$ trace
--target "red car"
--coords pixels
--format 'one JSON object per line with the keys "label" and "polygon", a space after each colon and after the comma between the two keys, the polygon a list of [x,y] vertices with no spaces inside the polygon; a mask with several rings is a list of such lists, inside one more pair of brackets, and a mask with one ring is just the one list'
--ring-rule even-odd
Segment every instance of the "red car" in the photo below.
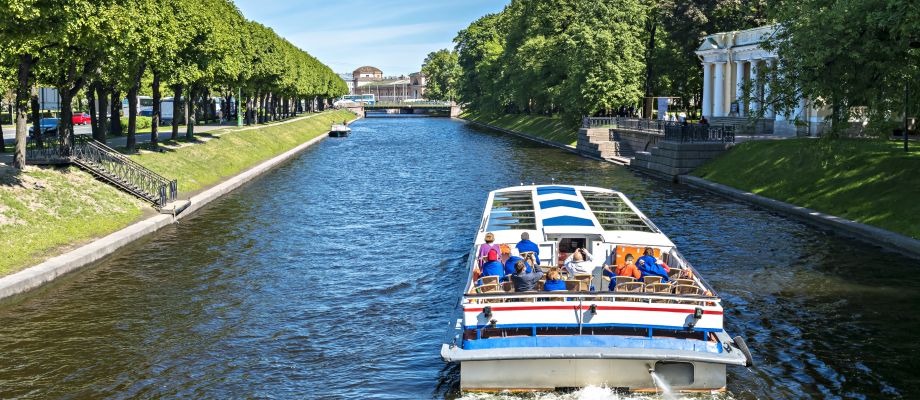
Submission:
{"label": "red car", "polygon": [[75,125],[83,125],[87,124],[91,122],[91,118],[89,114],[87,113],[74,113],[72,119],[72,123]]}

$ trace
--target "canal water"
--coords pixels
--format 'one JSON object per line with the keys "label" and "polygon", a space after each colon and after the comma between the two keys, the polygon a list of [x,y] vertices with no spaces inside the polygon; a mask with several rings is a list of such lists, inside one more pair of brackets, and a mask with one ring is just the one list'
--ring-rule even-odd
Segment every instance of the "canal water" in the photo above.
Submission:
{"label": "canal water", "polygon": [[[0,306],[0,398],[306,398],[389,399],[458,397],[459,368],[442,364],[438,351],[465,274],[463,264],[489,190],[522,182],[586,184],[622,190],[665,231],[724,298],[728,330],[746,337],[758,366],[729,368],[729,399],[917,398],[920,386],[917,370],[920,353],[920,291],[918,262],[863,243],[831,235],[768,212],[519,139],[474,128],[456,120],[432,119],[365,119],[354,124],[351,138],[325,140],[289,163],[210,206],[198,214],[97,265],[38,292]],[[600,387],[569,393],[519,396],[525,398],[622,398]],[[496,395],[464,395],[469,399],[509,397]]]}

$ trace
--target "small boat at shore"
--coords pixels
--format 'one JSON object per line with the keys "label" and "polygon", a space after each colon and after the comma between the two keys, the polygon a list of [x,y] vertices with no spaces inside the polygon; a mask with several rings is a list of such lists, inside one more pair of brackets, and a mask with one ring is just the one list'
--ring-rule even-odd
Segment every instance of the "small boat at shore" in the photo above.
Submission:
{"label": "small boat at shore", "polygon": [[352,129],[345,124],[333,124],[330,129],[329,136],[334,137],[345,137],[349,135]]}
{"label": "small boat at shore", "polygon": [[[594,187],[559,185],[535,185],[504,188],[490,192],[466,267],[464,288],[440,353],[444,361],[460,363],[460,388],[464,391],[524,391],[601,386],[618,390],[642,392],[669,389],[690,392],[717,392],[726,390],[726,366],[752,366],[751,355],[742,337],[732,338],[723,327],[724,312],[721,298],[678,251],[674,243],[620,192]],[[514,248],[525,232],[537,247],[537,263],[542,271],[561,266],[562,260],[571,252],[586,250],[582,272],[564,277],[566,291],[544,291],[545,275],[532,291],[516,292],[512,275],[479,277],[480,249],[489,234],[500,248]],[[629,257],[638,257],[649,251],[668,276],[608,277],[602,265],[621,265]]]}

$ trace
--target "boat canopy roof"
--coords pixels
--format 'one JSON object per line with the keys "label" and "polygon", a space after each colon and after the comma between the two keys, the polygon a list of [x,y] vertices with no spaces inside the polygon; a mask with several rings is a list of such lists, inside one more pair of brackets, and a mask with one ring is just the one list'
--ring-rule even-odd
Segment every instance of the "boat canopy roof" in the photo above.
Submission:
{"label": "boat canopy roof", "polygon": [[606,242],[637,244],[667,247],[674,247],[673,243],[620,192],[596,187],[563,185],[529,185],[504,188],[490,192],[482,223],[475,242],[483,244],[485,232],[493,232],[497,243],[511,243],[519,241],[521,233],[529,232],[533,241],[545,241],[548,236],[569,234],[578,235],[599,235]]}

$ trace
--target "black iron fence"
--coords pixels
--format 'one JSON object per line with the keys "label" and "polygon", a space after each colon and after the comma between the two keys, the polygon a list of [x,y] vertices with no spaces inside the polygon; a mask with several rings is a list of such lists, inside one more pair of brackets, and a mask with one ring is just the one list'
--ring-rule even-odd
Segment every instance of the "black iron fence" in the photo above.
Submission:
{"label": "black iron fence", "polygon": [[674,125],[666,126],[664,132],[665,136],[664,140],[678,142],[711,142],[734,143],[735,139],[734,127],[721,125],[687,124],[689,125]]}
{"label": "black iron fence", "polygon": [[58,163],[74,163],[86,169],[116,186],[152,203],[159,208],[169,202],[177,199],[178,193],[177,181],[168,179],[135,162],[128,157],[102,143],[98,142],[87,136],[79,135],[74,138],[72,145],[61,145],[59,138],[55,137],[30,138],[27,143],[27,158],[33,162]]}

